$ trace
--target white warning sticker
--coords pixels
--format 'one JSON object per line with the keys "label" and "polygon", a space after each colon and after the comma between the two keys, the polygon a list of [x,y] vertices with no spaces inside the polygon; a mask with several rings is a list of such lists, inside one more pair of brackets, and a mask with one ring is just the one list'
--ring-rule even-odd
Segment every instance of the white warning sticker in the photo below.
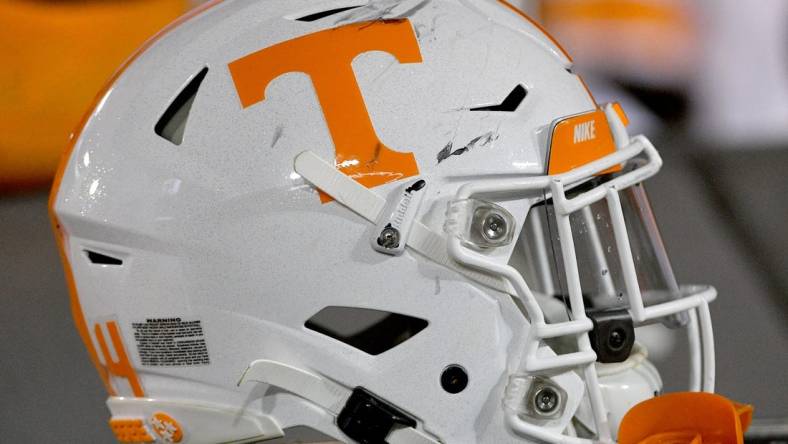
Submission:
{"label": "white warning sticker", "polygon": [[179,317],[172,318],[149,318],[142,322],[132,323],[137,348],[142,366],[182,366],[205,365],[210,364],[209,356],[201,322],[200,320],[183,320]]}

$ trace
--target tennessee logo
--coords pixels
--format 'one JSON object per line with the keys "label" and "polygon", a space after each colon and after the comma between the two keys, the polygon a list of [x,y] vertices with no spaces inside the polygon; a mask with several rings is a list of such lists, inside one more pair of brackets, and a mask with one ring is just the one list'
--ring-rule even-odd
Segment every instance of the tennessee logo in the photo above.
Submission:
{"label": "tennessee logo", "polygon": [[[413,153],[394,151],[381,142],[375,131],[351,64],[355,57],[368,51],[384,51],[392,55],[401,63],[420,63],[422,59],[417,40],[410,22],[406,19],[355,23],[318,32],[280,43],[245,56],[232,62],[228,66],[242,105],[244,109],[264,100],[266,87],[276,78],[289,72],[303,72],[310,76],[335,146],[335,163],[340,170],[368,188],[417,175],[418,167]],[[331,199],[321,192],[321,201],[326,202]]]}
{"label": "tennessee logo", "polygon": [[179,423],[172,417],[162,412],[157,412],[152,415],[149,421],[155,434],[165,443],[178,443],[182,441],[183,437],[183,432]]}

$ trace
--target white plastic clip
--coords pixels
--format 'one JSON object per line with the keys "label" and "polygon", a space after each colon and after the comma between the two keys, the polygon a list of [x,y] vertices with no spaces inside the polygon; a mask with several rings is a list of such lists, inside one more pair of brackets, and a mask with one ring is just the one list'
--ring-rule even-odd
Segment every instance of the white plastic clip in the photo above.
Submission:
{"label": "white plastic clip", "polygon": [[421,179],[416,179],[408,182],[393,191],[389,200],[378,218],[371,242],[373,249],[382,253],[399,256],[403,253],[413,224],[426,191],[427,183]]}

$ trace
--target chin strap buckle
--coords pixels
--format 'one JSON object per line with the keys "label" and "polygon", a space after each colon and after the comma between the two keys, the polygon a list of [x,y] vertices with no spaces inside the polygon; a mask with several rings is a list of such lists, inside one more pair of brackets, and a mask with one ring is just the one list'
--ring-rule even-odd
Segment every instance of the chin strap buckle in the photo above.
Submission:
{"label": "chin strap buckle", "polygon": [[388,436],[396,426],[415,428],[417,424],[415,420],[408,415],[362,387],[357,387],[353,391],[345,406],[337,417],[337,425],[347,436],[363,444],[372,444],[385,443]]}

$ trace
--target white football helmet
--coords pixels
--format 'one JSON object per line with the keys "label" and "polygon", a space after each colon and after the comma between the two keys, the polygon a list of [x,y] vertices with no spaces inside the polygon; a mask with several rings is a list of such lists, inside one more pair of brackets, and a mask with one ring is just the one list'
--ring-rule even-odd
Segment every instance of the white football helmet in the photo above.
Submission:
{"label": "white football helmet", "polygon": [[71,289],[74,319],[109,394],[110,426],[122,442],[248,442],[272,439],[410,443],[590,442],[615,440],[623,416],[632,406],[659,393],[663,384],[634,335],[635,327],[658,322],[688,330],[692,368],[690,391],[714,391],[714,352],[708,304],[717,294],[711,287],[677,287],[641,182],[658,172],[661,158],[646,137],[627,135],[625,114],[617,104],[598,105],[573,70],[570,57],[534,23],[504,0],[269,0],[214,3],[156,38],[118,74],[74,138],[52,191],[51,208]]}

